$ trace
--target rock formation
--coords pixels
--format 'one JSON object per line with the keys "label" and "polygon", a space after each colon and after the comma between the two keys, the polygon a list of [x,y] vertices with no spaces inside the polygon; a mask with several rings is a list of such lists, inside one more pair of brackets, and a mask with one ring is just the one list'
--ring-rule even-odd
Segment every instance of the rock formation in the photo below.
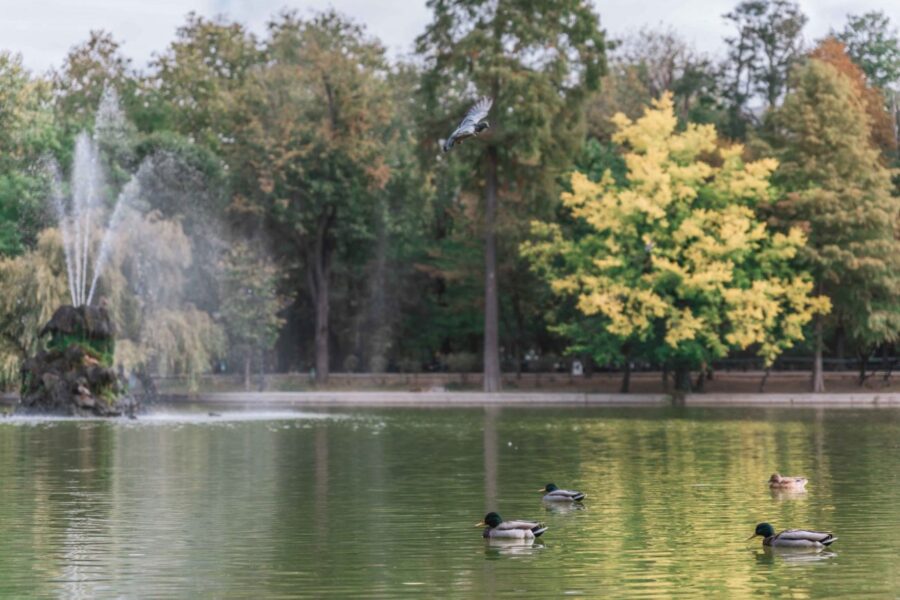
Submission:
{"label": "rock formation", "polygon": [[105,307],[83,306],[64,306],[59,308],[41,332],[41,337],[49,336],[46,350],[39,351],[37,355],[25,361],[22,368],[22,385],[19,410],[25,412],[41,412],[82,416],[116,416],[133,413],[136,407],[134,399],[128,395],[113,368],[114,344],[115,333],[111,317]]}

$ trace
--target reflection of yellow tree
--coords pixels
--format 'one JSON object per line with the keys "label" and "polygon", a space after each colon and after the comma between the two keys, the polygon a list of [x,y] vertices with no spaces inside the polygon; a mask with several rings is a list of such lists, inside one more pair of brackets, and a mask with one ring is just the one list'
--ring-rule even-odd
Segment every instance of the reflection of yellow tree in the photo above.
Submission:
{"label": "reflection of yellow tree", "polygon": [[754,562],[735,569],[722,569],[721,554],[738,552],[757,521],[767,520],[786,526],[828,526],[828,514],[806,502],[773,502],[765,480],[777,467],[815,475],[828,471],[828,465],[816,464],[814,428],[801,420],[784,421],[619,419],[612,421],[584,421],[578,438],[582,455],[595,457],[581,463],[581,480],[586,490],[599,490],[591,502],[602,506],[603,519],[581,521],[590,530],[583,532],[585,540],[602,539],[603,549],[592,549],[605,557],[596,566],[602,579],[615,578],[634,564],[636,554],[640,555],[643,570],[664,574],[653,577],[652,590],[663,596],[676,596],[685,582],[702,582],[703,588],[717,594],[743,596],[758,576]]}

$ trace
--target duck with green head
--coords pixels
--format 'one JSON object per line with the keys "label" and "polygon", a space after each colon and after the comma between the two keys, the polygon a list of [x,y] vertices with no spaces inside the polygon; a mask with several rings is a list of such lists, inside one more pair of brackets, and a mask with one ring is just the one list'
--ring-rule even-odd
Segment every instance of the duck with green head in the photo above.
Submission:
{"label": "duck with green head", "polygon": [[811,548],[825,548],[838,539],[832,533],[808,530],[796,529],[786,530],[776,534],[772,525],[768,523],[759,523],[756,527],[755,532],[748,540],[758,536],[763,537],[763,545],[774,547]]}
{"label": "duck with green head", "polygon": [[546,493],[541,500],[548,502],[581,502],[585,497],[587,495],[579,491],[561,489],[553,483],[549,483],[539,491]]}
{"label": "duck with green head", "polygon": [[533,539],[543,534],[548,528],[542,523],[531,521],[504,521],[497,512],[489,512],[484,518],[476,527],[484,527],[483,538],[500,539]]}

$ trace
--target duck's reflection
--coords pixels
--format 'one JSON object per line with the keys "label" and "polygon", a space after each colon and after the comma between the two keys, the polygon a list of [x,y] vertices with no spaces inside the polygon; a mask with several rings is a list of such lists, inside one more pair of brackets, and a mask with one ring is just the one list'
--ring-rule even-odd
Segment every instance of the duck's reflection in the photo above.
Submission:
{"label": "duck's reflection", "polygon": [[787,501],[805,499],[807,498],[807,492],[804,488],[798,489],[774,488],[770,488],[770,495],[774,500],[783,501]]}
{"label": "duck's reflection", "polygon": [[571,513],[584,510],[586,508],[584,504],[576,502],[552,502],[542,501],[542,504],[546,511],[558,514],[562,514]]}
{"label": "duck's reflection", "polygon": [[759,563],[772,564],[778,561],[794,564],[813,563],[829,560],[837,556],[836,552],[820,548],[792,548],[764,546],[761,550],[755,550],[755,557]]}
{"label": "duck's reflection", "polygon": [[536,542],[533,540],[488,538],[485,541],[485,556],[488,558],[498,558],[502,556],[525,556],[532,555],[544,547],[543,543]]}

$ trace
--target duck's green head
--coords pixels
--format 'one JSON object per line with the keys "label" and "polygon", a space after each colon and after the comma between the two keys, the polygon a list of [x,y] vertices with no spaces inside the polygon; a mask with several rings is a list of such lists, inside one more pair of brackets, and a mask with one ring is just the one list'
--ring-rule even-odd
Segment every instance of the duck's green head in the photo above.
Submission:
{"label": "duck's green head", "polygon": [[555,491],[559,489],[557,485],[553,483],[549,483],[541,490],[540,491],[548,493]]}
{"label": "duck's green head", "polygon": [[502,523],[502,519],[498,513],[494,512],[487,513],[482,521],[475,526],[478,527],[482,527],[486,526],[489,527],[494,528],[498,526]]}
{"label": "duck's green head", "polygon": [[761,536],[765,538],[775,535],[775,531],[772,525],[768,523],[759,523],[756,527],[755,531],[754,536]]}

